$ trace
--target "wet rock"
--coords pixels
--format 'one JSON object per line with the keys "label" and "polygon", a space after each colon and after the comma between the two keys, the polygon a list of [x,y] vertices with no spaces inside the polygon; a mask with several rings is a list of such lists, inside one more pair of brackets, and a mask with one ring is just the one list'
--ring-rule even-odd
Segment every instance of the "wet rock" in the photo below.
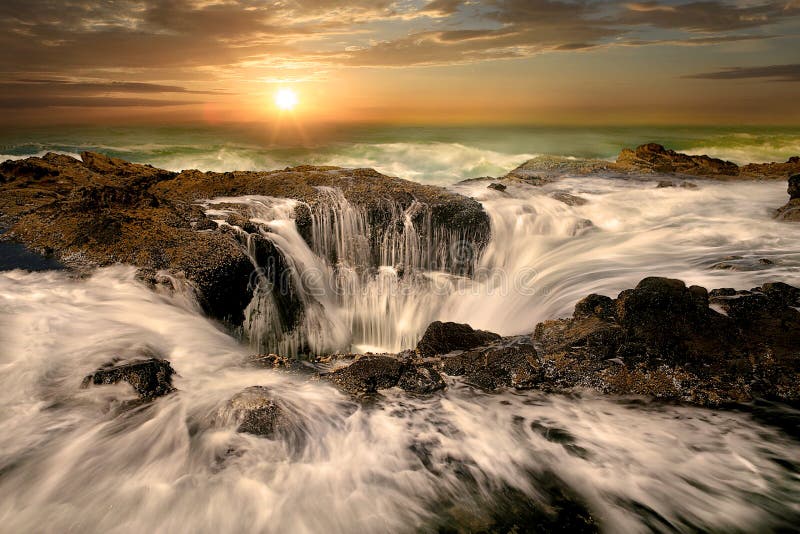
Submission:
{"label": "wet rock", "polygon": [[587,204],[589,201],[581,197],[564,192],[556,192],[551,195],[551,197],[561,202],[570,206],[581,206]]}
{"label": "wet rock", "polygon": [[595,294],[591,294],[584,298],[577,303],[574,309],[573,318],[578,319],[596,316],[605,319],[611,319],[615,318],[616,311],[615,307],[614,300],[607,296]]}
{"label": "wet rock", "polygon": [[788,181],[788,192],[790,196],[790,199],[800,199],[800,174],[797,174],[790,177]]}
{"label": "wet rock", "polygon": [[374,393],[381,389],[386,389],[396,386],[407,369],[407,364],[391,356],[377,355],[367,355],[359,357],[348,366],[323,375],[322,376],[349,393],[356,395]]}
{"label": "wet rock", "polygon": [[541,374],[536,386],[549,391],[588,386],[601,391],[625,394],[639,394],[712,406],[762,397],[790,402],[800,401],[800,293],[800,289],[783,283],[772,283],[747,291],[725,288],[708,291],[698,286],[686,287],[682,281],[663,278],[646,278],[636,288],[623,291],[615,300],[593,294],[578,303],[572,318],[541,322],[534,331],[534,341],[538,343]]}
{"label": "wet rock", "polygon": [[540,368],[535,347],[523,338],[516,338],[500,343],[467,351],[456,355],[443,356],[439,364],[442,371],[451,376],[463,376],[466,382],[486,390],[492,390],[502,387],[513,387],[519,389],[527,389],[535,386],[540,378]]}
{"label": "wet rock", "polygon": [[[320,188],[337,188],[352,205],[367,212],[373,231],[369,243],[378,243],[399,209],[406,210],[413,204],[422,206],[415,216],[421,219],[417,229],[424,242],[428,232],[441,229],[458,234],[461,241],[468,241],[477,255],[488,243],[491,231],[488,216],[479,202],[442,188],[385,176],[373,170],[302,166],[279,171],[208,173],[191,170],[176,173],[86,151],[80,159],[54,154],[0,163],[0,211],[9,230],[6,236],[35,250],[48,250],[69,269],[84,271],[100,266],[127,263],[149,272],[164,270],[184,276],[197,290],[206,313],[236,328],[242,326],[244,309],[251,300],[253,266],[242,245],[241,233],[223,225],[220,229],[204,216],[199,200],[224,196],[263,195],[300,200],[303,208],[297,208],[298,228],[308,241],[311,237],[312,211],[325,203]],[[459,263],[451,256],[434,268],[467,275],[472,263]],[[256,234],[257,226],[239,214],[228,222]],[[286,307],[287,323],[297,318],[296,299]],[[276,253],[265,244],[261,244],[261,257]]]}
{"label": "wet rock", "polygon": [[290,416],[285,407],[278,401],[274,399],[269,389],[262,386],[252,386],[240,392],[230,399],[229,403],[230,415],[237,424],[237,432],[250,434],[271,439],[283,438],[292,441],[298,440],[302,435],[302,429]]}
{"label": "wet rock", "polygon": [[124,381],[132,386],[141,399],[148,400],[168,394],[176,390],[172,385],[172,376],[175,372],[168,361],[156,358],[119,364],[110,364],[85,377],[80,387],[86,388],[92,385],[103,385],[114,384]]}
{"label": "wet rock", "polygon": [[[734,163],[706,156],[692,156],[666,149],[661,145],[654,143],[640,145],[635,150],[625,149],[621,152],[616,161],[616,165],[621,168],[643,172],[666,173],[676,173],[697,176],[736,176],[740,174],[739,167]],[[671,187],[675,185],[671,182],[659,183],[659,187]]]}
{"label": "wet rock", "polygon": [[507,186],[500,183],[493,182],[488,185],[487,188],[501,192],[505,191],[507,188]]}
{"label": "wet rock", "polygon": [[421,364],[408,367],[403,373],[398,381],[397,386],[407,392],[421,394],[428,394],[445,389],[446,383],[438,371],[433,364]]}
{"label": "wet rock", "polygon": [[781,220],[792,221],[800,221],[800,173],[789,177],[788,188],[788,192],[790,196],[790,199],[788,203],[776,211],[775,217]]}
{"label": "wet rock", "polygon": [[445,354],[457,350],[465,350],[500,339],[499,335],[494,333],[480,330],[475,330],[469,325],[450,322],[435,321],[428,326],[423,336],[418,343],[416,349],[421,356],[433,356],[439,354]]}

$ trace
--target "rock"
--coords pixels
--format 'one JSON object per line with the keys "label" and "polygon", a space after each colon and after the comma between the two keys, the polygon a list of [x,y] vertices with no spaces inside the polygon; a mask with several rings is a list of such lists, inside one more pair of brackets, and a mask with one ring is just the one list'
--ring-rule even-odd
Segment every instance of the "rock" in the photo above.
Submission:
{"label": "rock", "polygon": [[[247,253],[242,233],[207,220],[199,201],[223,196],[264,195],[298,200],[298,230],[310,242],[315,211],[330,209],[324,188],[337,188],[352,206],[366,213],[371,233],[365,237],[373,264],[361,268],[374,268],[385,232],[397,231],[396,217],[415,204],[415,229],[424,243],[431,232],[463,241],[466,235],[476,255],[487,245],[491,233],[488,215],[477,201],[436,186],[425,185],[383,175],[373,170],[302,166],[279,171],[210,173],[189,170],[177,173],[85,151],[80,160],[68,156],[49,154],[0,164],[0,211],[9,230],[6,235],[34,250],[48,250],[68,268],[83,272],[99,266],[124,263],[138,267],[143,272],[167,271],[182,276],[197,289],[202,306],[209,315],[239,329],[244,321],[243,311],[253,297],[251,279],[255,269]],[[460,275],[469,274],[472,264],[457,257],[455,252],[442,259],[436,255],[436,264],[429,267]],[[285,260],[266,237],[254,245],[262,259],[271,259],[272,275]],[[290,290],[281,305],[288,326],[298,317],[297,301]],[[231,216],[228,221],[254,236],[260,229],[243,214]],[[274,287],[283,290],[287,286],[275,283]],[[444,244],[443,250],[455,249]],[[280,279],[268,276],[273,283]]]}
{"label": "rock", "polygon": [[449,355],[441,357],[439,365],[442,371],[451,376],[464,376],[466,382],[486,390],[492,390],[502,387],[513,387],[519,389],[527,389],[533,387],[538,383],[540,376],[540,370],[536,351],[532,344],[523,338],[507,339],[503,343],[481,347],[455,355]]}
{"label": "rock", "polygon": [[274,399],[268,388],[261,386],[252,386],[240,392],[230,399],[228,408],[232,418],[237,425],[237,432],[250,434],[271,439],[283,438],[295,442],[304,434],[301,426],[294,422],[280,402]]}
{"label": "rock", "polygon": [[581,197],[564,192],[556,192],[551,195],[551,197],[570,206],[581,206],[587,204],[589,201]]}
{"label": "rock", "polygon": [[322,376],[340,387],[347,392],[355,395],[376,393],[379,389],[386,389],[396,386],[407,369],[407,365],[396,358],[386,355],[367,355],[359,357],[348,366],[323,375]]}
{"label": "rock", "polygon": [[505,191],[507,188],[507,186],[500,183],[493,182],[488,185],[487,188],[501,192]]}
{"label": "rock", "polygon": [[421,364],[411,366],[402,374],[397,384],[397,386],[407,392],[421,394],[428,394],[445,389],[446,384],[441,375],[433,364]]}
{"label": "rock", "polygon": [[[736,176],[740,174],[739,168],[736,164],[707,156],[692,156],[666,149],[661,145],[654,143],[639,145],[635,150],[626,149],[621,152],[616,161],[616,165],[621,168],[643,172],[666,173],[675,173],[696,176]],[[663,185],[660,182],[659,187],[671,187],[675,184]]]}
{"label": "rock", "polygon": [[788,203],[776,211],[775,217],[781,220],[792,221],[800,221],[800,174],[796,174],[789,178],[788,192],[790,196],[790,199]]}
{"label": "rock", "polygon": [[578,319],[596,316],[605,319],[614,319],[616,314],[614,300],[607,296],[595,294],[591,294],[577,303],[574,309],[573,318]]}
{"label": "rock", "polygon": [[86,388],[91,385],[115,384],[121,381],[129,382],[141,399],[149,400],[172,393],[175,389],[172,385],[172,377],[174,370],[168,361],[156,358],[120,364],[110,364],[85,377],[80,387]]}
{"label": "rock", "polygon": [[435,321],[428,326],[423,336],[418,343],[416,349],[422,357],[448,353],[457,350],[466,350],[501,339],[498,334],[480,330],[474,330],[470,325],[448,322]]}
{"label": "rock", "polygon": [[[698,286],[686,287],[682,281],[663,278],[645,278],[633,289],[625,290],[615,299],[592,294],[577,304],[572,318],[545,322],[538,324],[533,336],[539,348],[540,375],[536,387],[549,390],[589,387],[602,391],[623,394],[640,394],[709,406],[748,401],[758,396],[785,402],[800,402],[800,293],[800,289],[783,283],[772,283],[747,291],[725,288],[708,291]],[[710,304],[726,313],[718,313]]]}
{"label": "rock", "polygon": [[790,177],[788,183],[788,192],[790,196],[790,199],[800,199],[800,174],[797,174]]}

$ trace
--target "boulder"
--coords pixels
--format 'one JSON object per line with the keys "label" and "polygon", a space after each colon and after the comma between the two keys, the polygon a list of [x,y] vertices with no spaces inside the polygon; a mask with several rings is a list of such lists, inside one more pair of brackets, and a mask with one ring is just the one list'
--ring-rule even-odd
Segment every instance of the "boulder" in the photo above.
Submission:
{"label": "boulder", "polygon": [[172,385],[172,376],[175,372],[168,361],[157,358],[151,358],[145,360],[135,361],[119,364],[109,364],[101,368],[84,378],[81,387],[85,388],[94,385],[114,384],[124,381],[132,386],[141,399],[149,400],[172,393],[175,389]]}
{"label": "boulder", "polygon": [[486,390],[493,390],[503,387],[512,387],[518,389],[528,389],[535,386],[540,378],[540,368],[535,348],[530,342],[523,338],[505,340],[501,343],[481,347],[454,355],[442,356],[439,365],[443,372],[452,376],[463,376],[466,382]]}
{"label": "boulder", "polygon": [[450,322],[435,321],[429,325],[417,345],[416,350],[422,357],[448,353],[457,350],[466,350],[495,341],[501,338],[498,334],[480,330],[475,330],[469,325]]}
{"label": "boulder", "polygon": [[[635,150],[625,149],[621,152],[616,161],[616,165],[621,168],[641,172],[685,174],[695,176],[736,176],[740,174],[739,167],[734,163],[703,155],[699,156],[688,155],[669,150],[657,143],[648,143],[638,146]],[[670,187],[675,185],[671,183],[667,185],[658,184],[661,187]]]}
{"label": "boulder", "polygon": [[488,184],[487,188],[501,192],[505,191],[507,188],[507,186],[500,183],[495,182]]}
{"label": "boulder", "polygon": [[407,368],[407,364],[397,358],[386,355],[367,355],[359,357],[349,365],[326,374],[321,375],[347,392],[355,395],[376,393],[379,389],[386,389],[396,386]]}
{"label": "boulder", "polygon": [[788,203],[776,211],[775,217],[781,220],[792,221],[800,221],[800,173],[789,177],[788,188],[788,192],[790,196],[790,199]]}
{"label": "boulder", "polygon": [[228,404],[229,415],[237,425],[237,432],[250,434],[271,439],[283,438],[296,441],[303,433],[302,427],[295,422],[280,402],[274,399],[269,389],[262,386],[253,386],[245,389],[231,398]]}

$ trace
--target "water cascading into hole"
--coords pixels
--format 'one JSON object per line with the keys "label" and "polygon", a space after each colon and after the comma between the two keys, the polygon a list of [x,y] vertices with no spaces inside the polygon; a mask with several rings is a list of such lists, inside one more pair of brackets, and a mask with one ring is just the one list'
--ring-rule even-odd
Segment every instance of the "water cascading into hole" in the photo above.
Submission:
{"label": "water cascading into hole", "polygon": [[[443,302],[456,286],[457,276],[467,274],[473,269],[479,251],[478,240],[463,229],[451,229],[433,224],[430,206],[414,201],[406,207],[387,201],[371,211],[350,203],[338,189],[320,186],[318,200],[312,205],[293,200],[261,196],[217,198],[206,202],[207,215],[220,225],[232,227],[255,267],[251,283],[253,297],[245,311],[244,332],[256,350],[287,355],[322,354],[351,350],[397,351],[414,346],[425,327],[434,319]],[[305,212],[309,223],[308,232],[301,232],[296,221],[298,212]]]}

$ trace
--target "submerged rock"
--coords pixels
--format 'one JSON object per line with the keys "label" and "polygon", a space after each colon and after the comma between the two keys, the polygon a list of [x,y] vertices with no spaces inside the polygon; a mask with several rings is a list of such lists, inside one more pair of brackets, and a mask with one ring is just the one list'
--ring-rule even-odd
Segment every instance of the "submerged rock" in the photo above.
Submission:
{"label": "submerged rock", "polygon": [[507,186],[503,184],[495,182],[488,184],[487,188],[501,192],[505,191],[507,188]]}
{"label": "submerged rock", "polygon": [[294,422],[280,402],[274,399],[268,388],[261,386],[253,386],[245,389],[230,399],[229,403],[230,415],[237,424],[237,432],[250,434],[271,439],[283,438],[293,440],[297,440],[302,434],[302,430],[299,425]]}
{"label": "submerged rock", "polygon": [[581,197],[564,192],[556,192],[551,195],[551,197],[561,202],[570,206],[581,206],[587,204],[589,201]]}
{"label": "submerged rock", "polygon": [[172,376],[175,372],[168,361],[157,358],[118,364],[110,364],[85,377],[80,387],[86,388],[90,385],[103,385],[114,384],[124,381],[132,386],[141,399],[148,400],[171,393],[176,390],[172,385]]}

